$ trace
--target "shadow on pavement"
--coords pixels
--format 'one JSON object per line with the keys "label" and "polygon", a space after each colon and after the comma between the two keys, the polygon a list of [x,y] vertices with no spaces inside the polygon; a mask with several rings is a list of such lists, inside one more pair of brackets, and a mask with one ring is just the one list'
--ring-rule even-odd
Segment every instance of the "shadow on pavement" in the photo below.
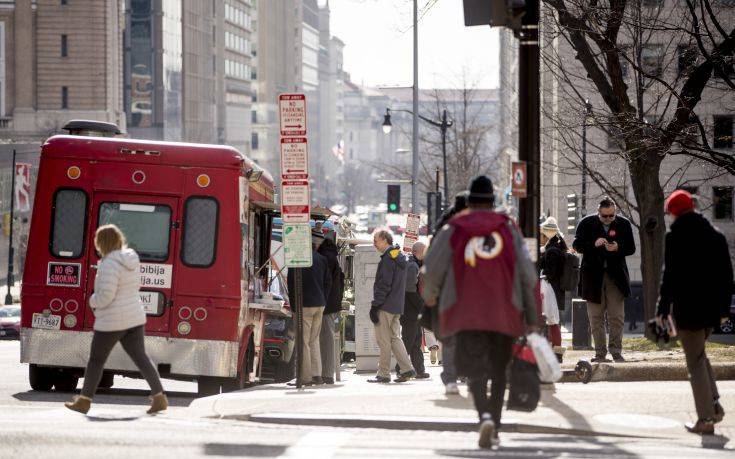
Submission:
{"label": "shadow on pavement", "polygon": [[573,428],[590,431],[594,430],[593,428],[584,415],[573,408],[561,400],[552,392],[544,391],[540,402],[542,405],[547,407],[556,412],[561,416],[565,418]]}
{"label": "shadow on pavement", "polygon": [[[447,450],[434,450],[437,454],[448,457],[469,458],[507,458],[530,457],[537,459],[549,459],[561,457],[588,458],[608,457],[633,459],[641,457],[634,453],[623,450],[614,444],[609,443],[590,438],[581,439],[573,437],[524,437],[518,440],[524,443],[541,442],[552,443],[537,447],[529,446],[504,446],[501,434],[501,443],[499,448],[494,450],[485,449]],[[559,444],[562,438],[564,444]]]}
{"label": "shadow on pavement", "polygon": [[725,449],[725,446],[729,443],[730,439],[728,437],[721,435],[716,435],[712,436],[702,436],[702,447],[706,449]]}
{"label": "shadow on pavement", "polygon": [[208,443],[204,445],[203,453],[207,456],[242,457],[278,457],[284,454],[288,446],[276,445],[250,444],[222,443]]}
{"label": "shadow on pavement", "polygon": [[445,398],[438,399],[432,400],[432,401],[436,407],[463,410],[472,409],[475,407],[469,397],[465,397],[461,395],[453,395]]}
{"label": "shadow on pavement", "polygon": [[[151,391],[134,389],[106,389],[98,391],[94,398],[94,403],[141,406],[150,404],[148,397]],[[17,400],[27,402],[57,402],[62,403],[70,400],[73,394],[78,394],[80,391],[70,392],[58,392],[54,391],[44,392],[31,390],[26,392],[20,392],[12,395]],[[177,407],[188,407],[192,401],[196,398],[196,394],[180,392],[167,392],[166,394],[169,400],[169,405]]]}

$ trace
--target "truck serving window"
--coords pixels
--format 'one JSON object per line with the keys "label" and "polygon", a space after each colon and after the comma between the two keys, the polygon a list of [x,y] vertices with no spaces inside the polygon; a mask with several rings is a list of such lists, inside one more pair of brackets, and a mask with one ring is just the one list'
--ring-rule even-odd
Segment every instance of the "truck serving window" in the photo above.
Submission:
{"label": "truck serving window", "polygon": [[171,210],[168,206],[162,205],[105,202],[101,204],[99,215],[99,225],[114,224],[120,228],[126,237],[127,244],[137,252],[141,260],[150,261],[164,261],[168,259],[171,219]]}
{"label": "truck serving window", "polygon": [[218,203],[215,199],[208,197],[192,197],[187,200],[185,206],[183,241],[183,245],[181,257],[184,264],[193,267],[210,267],[215,260],[218,219]]}
{"label": "truck serving window", "polygon": [[84,246],[84,233],[86,225],[87,203],[87,195],[81,190],[63,189],[56,192],[54,199],[53,218],[53,225],[51,233],[51,249],[53,256],[61,258],[78,258],[82,255]]}

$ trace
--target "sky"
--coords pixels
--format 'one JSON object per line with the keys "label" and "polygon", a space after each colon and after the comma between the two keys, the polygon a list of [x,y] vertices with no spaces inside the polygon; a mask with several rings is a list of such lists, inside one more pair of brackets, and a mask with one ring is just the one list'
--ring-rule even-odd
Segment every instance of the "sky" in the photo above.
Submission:
{"label": "sky", "polygon": [[[329,0],[331,15],[330,27],[332,35],[338,37],[345,43],[344,56],[344,70],[350,73],[353,82],[370,86],[411,86],[413,79],[413,62],[412,0]],[[418,0],[419,14],[419,88],[424,89],[462,87],[463,78],[472,86],[480,88],[497,88],[499,84],[499,34],[488,26],[464,27],[462,0]],[[421,19],[422,11],[427,5],[431,6]],[[320,0],[320,5],[324,4],[327,0]]]}

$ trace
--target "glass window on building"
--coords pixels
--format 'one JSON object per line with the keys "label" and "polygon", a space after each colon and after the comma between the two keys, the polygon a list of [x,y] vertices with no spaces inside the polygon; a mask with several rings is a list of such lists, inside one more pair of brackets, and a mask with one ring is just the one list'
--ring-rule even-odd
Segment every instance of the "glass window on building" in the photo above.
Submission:
{"label": "glass window on building", "polygon": [[658,76],[662,74],[663,56],[663,45],[657,44],[647,44],[642,47],[641,52],[641,65],[643,70],[647,75],[654,76]]}
{"label": "glass window on building", "polygon": [[733,187],[713,187],[713,216],[715,220],[733,220]]}
{"label": "glass window on building", "polygon": [[61,109],[67,109],[69,108],[68,99],[68,87],[64,85],[61,89]]}
{"label": "glass window on building", "polygon": [[714,148],[725,149],[729,149],[733,148],[733,121],[734,117],[731,115],[714,115]]}
{"label": "glass window on building", "polygon": [[696,47],[691,45],[679,45],[677,48],[678,64],[677,69],[679,75],[687,75],[691,71],[694,66],[696,62],[698,53]]}
{"label": "glass window on building", "polygon": [[258,150],[259,146],[259,139],[258,134],[257,132],[253,132],[252,134],[251,132],[251,149],[254,150]]}
{"label": "glass window on building", "polygon": [[61,57],[68,57],[68,36],[64,34],[62,35],[61,36]]}

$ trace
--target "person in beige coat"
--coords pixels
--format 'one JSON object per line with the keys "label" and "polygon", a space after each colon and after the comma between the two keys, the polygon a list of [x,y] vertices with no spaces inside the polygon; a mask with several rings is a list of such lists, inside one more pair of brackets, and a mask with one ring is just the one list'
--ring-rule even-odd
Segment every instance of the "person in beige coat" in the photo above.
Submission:
{"label": "person in beige coat", "polygon": [[135,251],[125,246],[125,237],[116,225],[105,225],[99,227],[95,235],[95,247],[102,257],[99,263],[94,286],[94,293],[89,300],[89,304],[95,315],[94,332],[91,345],[90,356],[85,372],[84,384],[81,394],[65,405],[69,409],[86,414],[90,409],[92,400],[103,374],[104,365],[115,344],[120,343],[150,385],[152,394],[152,404],[147,413],[152,414],[167,409],[168,402],[163,390],[158,372],[146,354],[144,344],[144,328],[146,321],[146,315],[139,298],[139,257]]}

